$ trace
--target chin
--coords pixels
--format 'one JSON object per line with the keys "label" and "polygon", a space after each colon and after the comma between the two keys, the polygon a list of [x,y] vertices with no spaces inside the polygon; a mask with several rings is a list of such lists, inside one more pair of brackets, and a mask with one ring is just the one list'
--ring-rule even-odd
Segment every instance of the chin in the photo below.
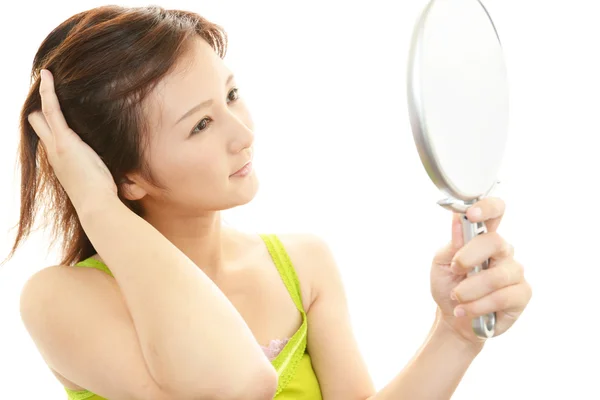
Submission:
{"label": "chin", "polygon": [[232,208],[237,207],[248,204],[255,198],[258,191],[260,185],[255,173],[253,171],[251,176],[246,177],[244,182],[240,182],[241,184],[235,188],[234,192],[232,193],[230,206],[226,208]]}

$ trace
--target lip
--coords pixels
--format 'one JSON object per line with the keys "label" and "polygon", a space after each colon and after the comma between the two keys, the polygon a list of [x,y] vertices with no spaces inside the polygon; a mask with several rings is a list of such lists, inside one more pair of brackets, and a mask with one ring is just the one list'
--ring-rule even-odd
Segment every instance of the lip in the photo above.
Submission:
{"label": "lip", "polygon": [[243,165],[240,169],[230,176],[231,177],[244,177],[248,175],[249,175],[252,170],[252,161],[249,161]]}

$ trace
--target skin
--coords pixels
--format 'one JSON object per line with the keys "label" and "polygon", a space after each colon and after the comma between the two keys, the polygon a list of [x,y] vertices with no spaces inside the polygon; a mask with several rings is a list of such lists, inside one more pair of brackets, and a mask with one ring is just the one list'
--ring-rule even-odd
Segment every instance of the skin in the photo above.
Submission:
{"label": "skin", "polygon": [[[214,284],[241,317],[256,344],[267,345],[271,339],[290,337],[302,322],[260,238],[221,227],[219,211],[251,202],[259,187],[254,171],[242,178],[230,176],[252,157],[253,124],[226,65],[205,42],[197,39],[187,60],[160,84],[146,105],[151,124],[149,157],[151,170],[166,189],[157,189],[137,174],[131,173],[125,187],[128,198],[140,201],[146,211],[143,222],[135,219],[116,203],[116,185],[99,159],[66,125],[54,92],[51,74],[45,70],[41,88],[43,111],[32,114],[29,119],[46,148],[55,172],[69,195],[87,231],[94,233],[100,254],[122,283],[120,291],[114,280],[99,271],[58,266],[39,272],[44,279],[33,277],[22,293],[22,313],[24,322],[49,366],[60,365],[61,370],[52,369],[64,385],[75,389],[86,387],[120,398],[132,398],[132,391],[143,389],[152,398],[168,398],[171,385],[158,385],[156,376],[170,377],[169,373],[154,370],[144,350],[144,338],[136,336],[132,326],[154,326],[142,310],[134,312],[136,287],[127,286],[129,271],[114,250],[120,239],[114,226],[122,221],[153,246],[144,251],[164,246],[163,237],[175,246],[164,251],[182,267],[171,273],[187,277],[190,269],[198,269],[198,285]],[[523,267],[514,259],[512,247],[496,232],[506,208],[501,199],[487,198],[474,205],[466,214],[472,222],[485,221],[489,232],[463,244],[458,217],[453,217],[451,241],[434,256],[431,268],[431,290],[437,306],[430,334],[409,364],[383,390],[376,392],[353,335],[345,293],[337,264],[326,243],[313,235],[280,235],[299,276],[304,306],[309,318],[308,348],[325,400],[340,399],[450,398],[468,367],[485,345],[471,331],[471,318],[494,311],[498,313],[496,335],[502,334],[513,325],[531,299],[531,288],[524,278]],[[41,305],[49,286],[75,289],[76,305],[70,298],[53,305],[56,313],[85,319],[91,308],[107,332],[112,331],[108,324],[115,323],[113,341],[123,341],[140,350],[131,350],[129,359],[119,358],[123,348],[103,344],[93,328],[82,338],[66,340],[60,331],[53,332],[42,322]],[[104,361],[102,373],[68,352],[73,343],[79,343],[87,356]],[[163,265],[154,266],[156,254],[139,267],[170,280]],[[473,277],[465,277],[471,265],[491,258],[491,268]],[[178,393],[179,398],[199,398],[200,388],[189,386]],[[83,294],[82,285],[97,295],[111,300],[100,303]],[[208,100],[213,102],[177,122],[191,107]],[[129,261],[134,272],[139,254],[133,254],[141,248],[131,250]],[[247,378],[272,382],[273,376],[267,373]],[[273,398],[268,390],[252,398]],[[222,375],[224,387],[236,381]],[[246,379],[243,371],[232,371],[242,378]],[[185,337],[185,330],[170,333]],[[52,347],[44,338],[53,337]],[[148,229],[149,223],[160,235]],[[127,316],[130,307],[133,323]]]}

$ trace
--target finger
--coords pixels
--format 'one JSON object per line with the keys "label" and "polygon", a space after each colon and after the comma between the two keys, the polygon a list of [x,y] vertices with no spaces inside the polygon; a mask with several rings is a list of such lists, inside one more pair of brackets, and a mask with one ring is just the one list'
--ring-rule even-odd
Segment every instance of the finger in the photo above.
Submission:
{"label": "finger", "polygon": [[43,143],[46,147],[52,138],[52,132],[43,114],[39,111],[36,111],[28,115],[28,120],[34,131],[38,136]]}
{"label": "finger", "polygon": [[461,215],[457,213],[453,213],[452,224],[452,245],[455,249],[459,249],[464,246],[464,241],[462,231]]}
{"label": "finger", "polygon": [[41,75],[40,92],[42,104],[42,110],[48,124],[54,135],[67,131],[69,128],[62,113],[58,99],[55,92],[54,81],[51,73],[47,70],[42,70],[40,74]]}
{"label": "finger", "polygon": [[494,312],[503,312],[517,317],[524,309],[530,300],[532,293],[530,285],[526,282],[522,283],[505,287],[475,301],[459,305],[455,308],[454,312],[455,316],[477,317]]}
{"label": "finger", "polygon": [[466,211],[466,215],[471,222],[485,222],[486,228],[489,232],[495,232],[500,224],[505,212],[505,202],[499,198],[489,197],[490,198],[485,198],[476,203]]}
{"label": "finger", "polygon": [[442,248],[436,252],[433,260],[434,264],[435,264],[449,268],[451,262],[458,249],[463,246],[462,227],[459,214],[453,213],[452,216],[452,232],[451,234],[452,238],[450,242]]}
{"label": "finger", "polygon": [[452,292],[451,297],[460,303],[466,303],[474,301],[484,297],[496,291],[509,286],[517,284],[524,280],[524,270],[521,264],[511,259],[508,259],[504,262],[500,263],[493,268],[481,271],[481,272],[468,277],[457,285]]}
{"label": "finger", "polygon": [[507,258],[512,258],[514,253],[514,248],[508,243],[496,232],[488,232],[472,239],[455,254],[451,264],[451,270],[457,274],[465,274],[478,265],[480,265],[489,259],[500,261]]}

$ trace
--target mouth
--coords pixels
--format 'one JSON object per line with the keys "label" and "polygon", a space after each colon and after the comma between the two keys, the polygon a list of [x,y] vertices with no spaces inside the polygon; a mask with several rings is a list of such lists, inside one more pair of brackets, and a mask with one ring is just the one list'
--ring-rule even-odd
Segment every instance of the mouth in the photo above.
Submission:
{"label": "mouth", "polygon": [[252,161],[248,161],[248,162],[244,164],[241,168],[231,175],[229,176],[232,177],[244,177],[248,175],[249,175],[252,170]]}

